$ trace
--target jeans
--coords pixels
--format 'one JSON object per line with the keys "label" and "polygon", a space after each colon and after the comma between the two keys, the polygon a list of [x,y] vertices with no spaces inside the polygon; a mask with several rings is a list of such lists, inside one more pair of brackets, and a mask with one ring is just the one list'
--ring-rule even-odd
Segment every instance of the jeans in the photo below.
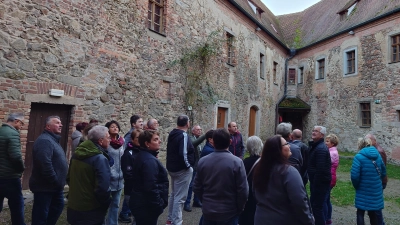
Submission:
{"label": "jeans", "polygon": [[314,216],[315,220],[315,225],[325,225],[327,219],[328,219],[326,214],[324,212],[324,207],[326,203],[327,195],[329,194],[330,184],[319,184],[317,185],[310,183],[310,201]]}
{"label": "jeans", "polygon": [[106,225],[118,225],[118,216],[119,206],[122,189],[115,191],[111,191],[111,202],[109,206],[108,213],[106,217]]}
{"label": "jeans", "polygon": [[[192,188],[196,173],[196,171],[193,171],[192,179],[191,180],[189,186],[188,193],[185,203],[186,205],[190,205],[192,196]],[[200,202],[200,201],[195,193],[193,199],[194,204],[196,204]]]}
{"label": "jeans", "polygon": [[[376,225],[380,224],[378,222],[376,211],[368,211],[368,215],[370,220],[370,225]],[[365,210],[357,209],[357,225],[364,225],[364,218]]]}
{"label": "jeans", "polygon": [[384,219],[383,216],[382,210],[378,210],[374,212],[376,212],[376,215],[378,220],[378,224],[381,225],[385,225]]}
{"label": "jeans", "polygon": [[121,211],[120,212],[120,217],[121,215],[125,216],[129,216],[127,215],[132,213],[131,212],[129,208],[129,202],[130,196],[128,195],[124,195],[124,198]]}
{"label": "jeans", "polygon": [[25,225],[24,220],[24,200],[22,194],[22,189],[21,182],[20,178],[15,178],[11,179],[0,179],[0,213],[2,210],[4,198],[8,198],[8,204],[10,209],[11,217],[11,221],[13,225]]}
{"label": "jeans", "polygon": [[330,199],[331,192],[332,188],[331,187],[326,198],[324,206],[324,211],[326,222],[330,221],[332,217],[332,205]]}
{"label": "jeans", "polygon": [[32,212],[32,225],[55,225],[64,208],[64,199],[63,190],[53,192],[34,192],[34,200]]}
{"label": "jeans", "polygon": [[236,216],[226,221],[216,221],[208,220],[204,218],[203,217],[203,221],[202,225],[236,225],[238,224],[239,216]]}
{"label": "jeans", "polygon": [[171,178],[170,183],[171,181],[171,190],[169,202],[168,215],[168,220],[172,222],[172,224],[177,225],[182,225],[182,211],[183,205],[187,197],[188,190],[191,179],[194,170],[190,167],[189,169],[185,169],[177,172],[168,172]]}

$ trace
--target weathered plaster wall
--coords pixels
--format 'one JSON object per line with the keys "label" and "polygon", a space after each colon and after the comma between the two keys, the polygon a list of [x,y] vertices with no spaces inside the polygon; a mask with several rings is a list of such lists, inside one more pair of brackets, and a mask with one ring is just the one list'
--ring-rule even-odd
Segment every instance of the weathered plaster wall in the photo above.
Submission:
{"label": "weathered plaster wall", "polygon": [[[311,111],[306,118],[305,134],[307,139],[311,137],[311,131],[314,125],[322,125],[327,127],[329,133],[336,133],[340,139],[339,149],[352,150],[357,150],[357,139],[372,131],[377,137],[378,141],[387,152],[392,161],[400,162],[400,141],[399,134],[400,130],[399,113],[397,108],[400,100],[399,92],[400,63],[390,63],[389,53],[390,35],[400,33],[400,22],[399,15],[395,15],[385,20],[370,24],[354,31],[355,35],[345,34],[329,42],[323,43],[301,52],[290,62],[291,66],[304,66],[305,83],[297,86],[297,95],[311,105]],[[343,76],[344,51],[351,47],[357,47],[358,67],[358,74],[354,76]],[[372,125],[369,129],[360,127],[360,118],[359,103],[364,100],[371,101]],[[326,57],[327,74],[325,79],[321,81],[315,80],[315,71],[316,59],[322,55]],[[381,104],[375,104],[373,100],[381,100]]]}

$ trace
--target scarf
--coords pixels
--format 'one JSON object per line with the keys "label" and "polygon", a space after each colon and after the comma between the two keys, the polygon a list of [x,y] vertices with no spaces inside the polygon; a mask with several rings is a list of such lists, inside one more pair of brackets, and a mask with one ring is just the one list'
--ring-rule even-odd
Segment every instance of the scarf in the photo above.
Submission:
{"label": "scarf", "polygon": [[117,138],[118,139],[111,139],[110,144],[114,149],[119,149],[124,143],[124,139],[118,135]]}

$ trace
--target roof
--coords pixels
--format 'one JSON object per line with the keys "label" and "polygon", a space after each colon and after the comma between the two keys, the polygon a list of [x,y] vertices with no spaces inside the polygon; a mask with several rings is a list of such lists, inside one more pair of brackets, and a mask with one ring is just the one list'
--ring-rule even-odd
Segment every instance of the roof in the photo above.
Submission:
{"label": "roof", "polygon": [[[262,10],[261,19],[252,9],[247,0],[228,0],[238,6],[240,10],[244,10],[248,16],[250,16],[253,21],[257,21],[265,29],[286,48],[291,48],[300,49],[316,43],[327,38],[332,37],[354,27],[361,25],[366,22],[376,19],[386,14],[400,9],[400,0],[322,0],[301,12],[276,16],[259,0],[251,0],[251,2]],[[339,14],[347,11],[355,3],[357,3],[353,10],[342,22]]]}
{"label": "roof", "polygon": [[280,28],[284,33],[284,41],[289,47],[298,49],[307,46],[334,35],[339,34],[344,31],[395,10],[400,8],[400,1],[386,0],[362,0],[358,1],[356,6],[346,19],[341,21],[338,12],[345,10],[354,4],[355,0],[321,0],[321,1],[306,9],[303,12],[279,16],[276,16],[280,23]]}
{"label": "roof", "polygon": [[285,98],[279,105],[279,109],[301,109],[308,110],[312,107],[305,102],[299,98],[297,97],[293,98]]}

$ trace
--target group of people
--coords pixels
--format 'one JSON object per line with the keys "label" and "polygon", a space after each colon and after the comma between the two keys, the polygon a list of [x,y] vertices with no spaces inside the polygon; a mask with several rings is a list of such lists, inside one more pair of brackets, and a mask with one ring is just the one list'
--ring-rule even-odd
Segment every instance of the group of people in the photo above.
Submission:
{"label": "group of people", "polygon": [[[182,210],[191,212],[193,207],[201,207],[203,215],[198,223],[204,225],[225,224],[229,225],[272,224],[308,224],[325,225],[332,224],[332,207],[329,194],[336,183],[336,172],[339,162],[339,155],[336,147],[340,142],[335,134],[326,135],[326,127],[316,125],[312,131],[312,140],[307,147],[302,141],[302,133],[299,129],[292,130],[291,123],[280,123],[277,127],[275,136],[268,138],[264,145],[258,136],[248,137],[246,145],[235,121],[230,122],[227,129],[208,130],[203,136],[200,125],[193,126],[189,136],[190,121],[187,115],[177,117],[176,126],[168,135],[165,168],[157,158],[161,143],[157,120],[151,119],[144,125],[142,116],[134,115],[130,118],[131,129],[122,137],[119,122],[112,120],[101,126],[94,120],[87,123],[78,123],[72,137],[72,156],[68,164],[65,153],[59,143],[62,125],[59,116],[51,116],[46,119],[44,131],[33,144],[33,166],[29,186],[34,195],[32,214],[32,224],[55,224],[64,209],[64,185],[69,184],[67,215],[68,222],[73,225],[118,224],[118,221],[140,225],[156,225],[159,217],[168,205],[168,216],[166,224],[183,225]],[[357,225],[364,225],[364,214],[367,210],[372,225],[384,224],[382,215],[383,203],[383,190],[386,186],[386,155],[371,133],[358,142],[359,153],[354,157],[350,178],[356,191]],[[12,113],[0,129],[0,212],[4,198],[8,198],[12,220],[12,224],[24,224],[24,205],[20,178],[24,170],[24,164],[22,159],[19,131],[24,124],[24,113]],[[124,194],[121,211],[118,215],[122,190]],[[305,187],[309,181],[310,199]],[[246,148],[251,155],[244,159]]]}

